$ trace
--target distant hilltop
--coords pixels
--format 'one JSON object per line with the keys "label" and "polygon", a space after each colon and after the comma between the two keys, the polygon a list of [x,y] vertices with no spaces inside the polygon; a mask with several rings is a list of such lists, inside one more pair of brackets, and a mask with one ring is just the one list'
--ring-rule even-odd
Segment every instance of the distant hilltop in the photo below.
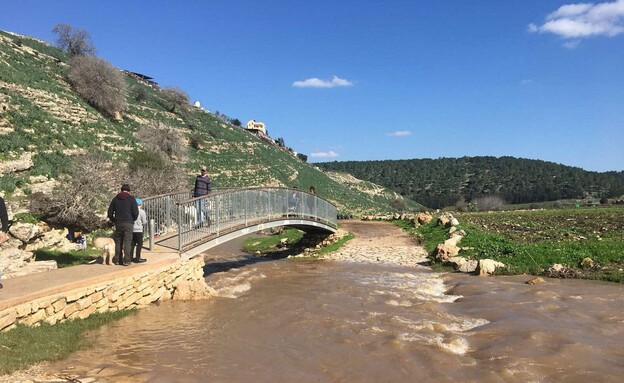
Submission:
{"label": "distant hilltop", "polygon": [[418,201],[426,206],[437,208],[466,204],[484,197],[497,197],[500,203],[520,204],[569,199],[582,199],[591,198],[597,201],[621,197],[624,193],[624,171],[599,173],[545,161],[508,157],[464,157],[456,158],[329,162],[316,164],[322,169],[349,173],[359,178],[388,187],[405,196]]}

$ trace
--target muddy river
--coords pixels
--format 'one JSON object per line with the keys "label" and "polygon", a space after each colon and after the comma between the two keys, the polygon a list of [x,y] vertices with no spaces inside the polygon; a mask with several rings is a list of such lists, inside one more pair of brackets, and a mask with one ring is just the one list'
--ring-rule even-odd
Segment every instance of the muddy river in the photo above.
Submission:
{"label": "muddy river", "polygon": [[422,268],[329,261],[305,262],[286,259],[261,262],[231,262],[232,258],[245,259],[231,244],[206,256],[219,266],[207,268],[206,280],[219,294],[211,300],[188,302],[165,302],[142,310],[93,334],[95,346],[52,365],[52,369],[94,379],[101,382],[501,382],[624,382],[624,294],[622,285],[576,280],[548,280],[543,285],[524,285],[528,277],[481,278],[474,276],[434,273]]}

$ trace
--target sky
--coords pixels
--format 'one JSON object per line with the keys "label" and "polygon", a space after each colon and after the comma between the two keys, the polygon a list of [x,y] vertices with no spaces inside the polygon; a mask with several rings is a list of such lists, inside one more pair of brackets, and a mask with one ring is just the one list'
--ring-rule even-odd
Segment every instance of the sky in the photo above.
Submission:
{"label": "sky", "polygon": [[624,170],[624,0],[612,0],[581,3],[545,0],[417,1],[320,0],[244,1],[240,0],[174,1],[69,1],[0,0],[0,29],[34,37],[53,44],[57,37],[50,31],[59,22],[88,30],[100,56],[120,68],[152,76],[161,86],[179,86],[208,110],[223,113],[244,123],[251,119],[264,122],[272,138],[282,137],[295,151],[309,155],[309,162],[484,156],[510,156],[551,161],[594,171]]}

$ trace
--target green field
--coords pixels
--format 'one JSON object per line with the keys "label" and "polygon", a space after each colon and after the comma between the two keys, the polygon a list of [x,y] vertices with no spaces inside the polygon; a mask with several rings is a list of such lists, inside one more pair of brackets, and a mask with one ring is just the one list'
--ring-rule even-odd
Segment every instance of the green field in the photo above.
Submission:
{"label": "green field", "polygon": [[[455,214],[466,234],[458,246],[468,247],[459,254],[472,259],[493,259],[504,263],[507,267],[499,271],[504,274],[526,274],[543,275],[548,268],[557,262],[571,268],[578,278],[596,279],[623,283],[624,279],[624,207],[610,207],[608,208],[590,208],[502,212],[460,213]],[[415,230],[423,240],[428,251],[432,252],[436,245],[448,237],[447,228],[436,226],[434,221]],[[593,267],[581,268],[580,263],[585,258],[591,258],[594,263]]]}

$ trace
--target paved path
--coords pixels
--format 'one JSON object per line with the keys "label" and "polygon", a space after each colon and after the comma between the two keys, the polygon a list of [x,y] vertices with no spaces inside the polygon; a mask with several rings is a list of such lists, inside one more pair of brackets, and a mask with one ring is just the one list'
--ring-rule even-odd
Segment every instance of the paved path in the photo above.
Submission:
{"label": "paved path", "polygon": [[157,247],[154,251],[143,250],[142,257],[149,260],[145,263],[125,266],[94,264],[75,266],[41,272],[2,280],[4,288],[0,290],[0,311],[29,301],[54,294],[100,283],[110,280],[129,276],[149,270],[162,267],[168,264],[176,262],[179,257],[178,253],[170,250]]}

